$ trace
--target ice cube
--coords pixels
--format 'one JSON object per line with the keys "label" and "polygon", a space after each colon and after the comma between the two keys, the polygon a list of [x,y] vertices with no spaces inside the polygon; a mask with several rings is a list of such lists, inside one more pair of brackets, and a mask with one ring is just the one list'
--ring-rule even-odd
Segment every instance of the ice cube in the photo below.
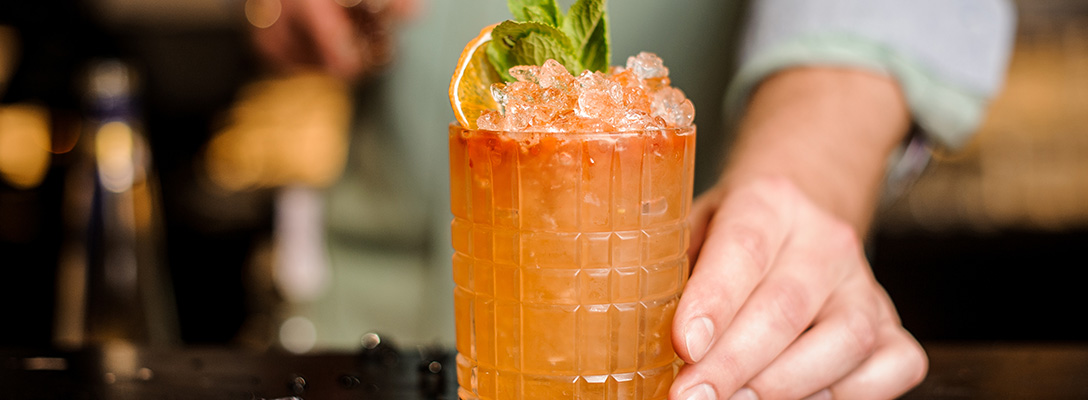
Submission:
{"label": "ice cube", "polygon": [[555,88],[566,91],[571,89],[569,83],[573,81],[573,77],[563,65],[553,59],[549,59],[539,68],[538,78],[540,86],[546,88]]}
{"label": "ice cube", "polygon": [[645,52],[641,52],[636,56],[628,57],[626,69],[631,71],[641,79],[649,79],[664,78],[668,76],[668,69],[663,65],[663,61],[653,53]]}
{"label": "ice cube", "polygon": [[525,131],[580,131],[599,132],[615,130],[632,130],[659,129],[672,126],[689,126],[694,119],[694,108],[682,92],[669,86],[668,70],[656,55],[644,52],[628,59],[627,67],[611,67],[608,73],[586,71],[576,77],[571,75],[561,63],[550,59],[541,66],[518,66],[509,71],[517,81],[506,84],[496,84],[491,87],[491,93],[499,106],[497,112],[482,114],[478,122],[480,128]]}
{"label": "ice cube", "polygon": [[678,127],[690,126],[694,118],[694,108],[690,101],[686,98],[681,90],[669,86],[658,91],[654,94],[653,105],[653,115],[663,118],[669,126]]}
{"label": "ice cube", "polygon": [[652,116],[645,112],[638,110],[628,110],[621,121],[616,124],[616,129],[622,131],[633,131],[651,129],[662,129],[666,127],[665,121],[661,118]]}
{"label": "ice cube", "polygon": [[533,65],[526,65],[522,66],[516,66],[509,69],[509,74],[520,82],[527,82],[535,84],[539,83],[538,75],[540,71],[540,67]]}
{"label": "ice cube", "polygon": [[505,111],[507,100],[507,96],[505,90],[506,85],[502,83],[495,83],[490,86],[490,92],[492,97],[495,101],[498,107],[496,111],[500,113],[505,113]]}
{"label": "ice cube", "polygon": [[488,110],[483,112],[477,120],[478,129],[500,131],[504,130],[504,117],[497,111]]}

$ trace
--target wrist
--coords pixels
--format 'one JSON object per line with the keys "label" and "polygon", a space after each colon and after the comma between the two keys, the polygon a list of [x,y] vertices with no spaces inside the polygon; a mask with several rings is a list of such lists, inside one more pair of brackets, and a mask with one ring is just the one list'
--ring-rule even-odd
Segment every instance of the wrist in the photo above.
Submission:
{"label": "wrist", "polygon": [[755,91],[739,128],[737,140],[732,148],[730,162],[721,180],[725,190],[766,177],[780,177],[790,180],[818,205],[850,223],[861,233],[867,230],[879,191],[888,156],[902,140],[909,127],[909,111],[896,83],[890,78],[858,70],[827,68],[796,68],[781,72],[765,80]]}

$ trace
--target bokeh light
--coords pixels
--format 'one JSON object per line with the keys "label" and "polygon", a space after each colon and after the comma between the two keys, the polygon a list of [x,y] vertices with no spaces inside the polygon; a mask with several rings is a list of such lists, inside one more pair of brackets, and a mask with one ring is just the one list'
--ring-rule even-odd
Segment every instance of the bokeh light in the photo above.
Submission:
{"label": "bokeh light", "polygon": [[267,28],[271,26],[280,18],[282,11],[282,5],[280,0],[247,0],[245,3],[245,15],[250,24],[258,28]]}
{"label": "bokeh light", "polygon": [[316,343],[317,335],[316,329],[313,323],[304,317],[299,316],[295,316],[284,321],[281,325],[279,331],[279,338],[281,346],[288,351],[297,354],[305,353],[311,350]]}
{"label": "bokeh light", "polygon": [[0,107],[0,179],[17,188],[27,189],[39,186],[50,165],[51,147],[49,112],[43,106],[21,104]]}
{"label": "bokeh light", "polygon": [[119,121],[115,121],[104,124],[100,127],[95,137],[95,152],[99,177],[103,186],[108,190],[117,193],[123,192],[132,187],[135,173],[133,158],[134,141],[132,129],[129,125]]}
{"label": "bokeh light", "polygon": [[207,146],[205,165],[211,180],[221,188],[235,191],[298,184],[315,187],[324,187],[333,183],[342,173],[347,158],[348,132],[351,116],[351,98],[345,83],[327,75],[316,73],[300,73],[293,75],[265,79],[248,85],[230,111],[227,125],[218,131]]}

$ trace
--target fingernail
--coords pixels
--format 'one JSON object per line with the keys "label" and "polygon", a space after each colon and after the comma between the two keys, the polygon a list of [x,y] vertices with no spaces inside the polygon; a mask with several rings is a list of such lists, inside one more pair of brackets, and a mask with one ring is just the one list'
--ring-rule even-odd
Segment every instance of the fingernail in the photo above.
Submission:
{"label": "fingernail", "polygon": [[704,357],[708,350],[714,327],[709,318],[704,317],[700,317],[689,322],[684,335],[687,351],[693,362],[698,362]]}
{"label": "fingernail", "polygon": [[713,400],[717,399],[716,393],[710,385],[703,383],[695,386],[685,391],[682,397],[685,400]]}
{"label": "fingernail", "polygon": [[730,397],[729,400],[759,400],[758,395],[751,389],[746,387],[739,390]]}
{"label": "fingernail", "polygon": [[832,398],[831,392],[827,389],[824,389],[811,395],[803,399],[805,400],[831,400]]}

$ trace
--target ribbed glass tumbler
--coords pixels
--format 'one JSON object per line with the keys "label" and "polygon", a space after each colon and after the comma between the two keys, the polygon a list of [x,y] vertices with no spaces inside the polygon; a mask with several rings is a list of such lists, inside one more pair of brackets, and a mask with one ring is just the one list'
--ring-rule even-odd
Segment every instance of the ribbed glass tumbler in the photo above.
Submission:
{"label": "ribbed glass tumbler", "polygon": [[449,129],[453,255],[459,395],[462,399],[664,399],[680,364],[671,344],[671,320],[689,272],[686,251],[689,241],[687,218],[691,203],[696,128],[600,133],[524,133],[469,130],[454,124]]}

